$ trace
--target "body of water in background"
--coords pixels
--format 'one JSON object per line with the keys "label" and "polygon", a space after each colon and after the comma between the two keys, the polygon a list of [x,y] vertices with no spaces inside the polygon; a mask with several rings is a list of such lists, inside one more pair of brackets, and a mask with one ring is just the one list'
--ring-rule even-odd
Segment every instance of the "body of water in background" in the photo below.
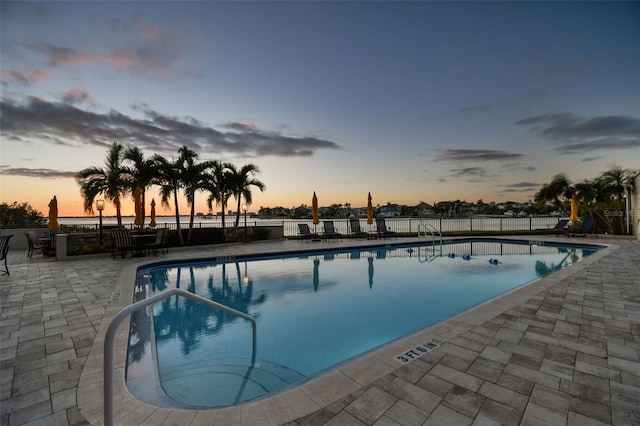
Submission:
{"label": "body of water in background", "polygon": [[[385,218],[387,229],[401,233],[417,233],[421,225],[427,225],[431,228],[443,232],[512,232],[519,231],[526,232],[551,229],[557,224],[560,217],[541,216],[531,217],[492,217],[477,216],[465,218]],[[263,219],[255,217],[247,217],[246,221],[247,227],[274,226],[283,226],[285,238],[298,235],[298,223],[307,223],[311,229],[321,234],[323,230],[322,218],[319,225],[313,225],[312,219]],[[91,228],[97,231],[99,224],[99,216],[93,217],[61,217],[57,219],[61,225]],[[210,218],[200,217],[194,217],[194,228],[222,228],[221,218],[215,216]],[[345,218],[338,219],[326,219],[334,222],[336,231],[345,235],[350,235],[349,219]],[[171,229],[176,229],[175,216],[156,216],[157,227],[165,227]],[[361,229],[370,232],[375,232],[375,224],[368,225],[365,218],[360,218]],[[103,226],[110,227],[117,225],[116,217],[103,217]],[[122,222],[125,227],[134,227],[134,216],[122,217]],[[235,216],[225,216],[225,224],[228,229],[235,225]],[[188,229],[189,216],[180,216],[181,229]],[[238,227],[244,227],[245,217],[241,215]],[[148,226],[150,220],[147,216],[144,226]]]}

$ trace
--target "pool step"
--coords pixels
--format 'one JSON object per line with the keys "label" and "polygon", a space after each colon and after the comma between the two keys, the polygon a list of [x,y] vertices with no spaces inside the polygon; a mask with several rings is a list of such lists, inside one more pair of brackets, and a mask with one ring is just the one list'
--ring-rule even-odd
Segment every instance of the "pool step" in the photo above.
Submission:
{"label": "pool step", "polygon": [[304,380],[306,376],[285,366],[264,360],[257,360],[252,368],[250,359],[239,358],[226,360],[210,360],[173,367],[163,371],[161,378],[162,386],[169,397],[196,407],[220,407],[248,401],[267,395],[271,392],[279,390],[292,383]]}

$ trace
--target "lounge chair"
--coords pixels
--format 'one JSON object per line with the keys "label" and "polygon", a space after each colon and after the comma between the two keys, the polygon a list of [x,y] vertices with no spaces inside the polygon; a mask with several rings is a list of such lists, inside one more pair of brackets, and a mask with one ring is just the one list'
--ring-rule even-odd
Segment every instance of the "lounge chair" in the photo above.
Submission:
{"label": "lounge chair", "polygon": [[162,254],[168,253],[168,250],[166,246],[166,234],[167,228],[163,228],[157,230],[153,241],[149,243],[145,246],[149,254],[152,254],[156,257],[159,251]]}
{"label": "lounge chair", "polygon": [[133,253],[137,248],[133,241],[131,237],[131,232],[127,229],[116,229],[111,231],[111,237],[112,257],[114,260],[118,251],[124,259],[126,253],[130,251],[133,258]]}
{"label": "lounge chair", "polygon": [[549,229],[547,232],[549,234],[554,234],[557,236],[562,233],[566,233],[569,229],[568,227],[569,221],[568,219],[562,219],[558,221],[558,222],[554,227]]}
{"label": "lounge chair", "polygon": [[9,241],[12,237],[14,235],[7,235],[5,236],[0,236],[0,260],[4,260],[5,269],[6,270],[2,272],[6,274],[6,275],[10,275],[7,264],[7,257],[9,249]]}
{"label": "lounge chair", "polygon": [[376,224],[378,236],[380,238],[393,237],[397,237],[397,233],[394,231],[388,229],[384,218],[377,218],[376,220]]}
{"label": "lounge chair", "polygon": [[362,230],[361,231],[360,223],[359,219],[353,218],[354,219],[350,219],[349,224],[350,222],[351,235],[355,237],[367,237],[368,233]]}
{"label": "lounge chair", "polygon": [[25,232],[25,235],[27,239],[28,245],[28,257],[31,258],[34,250],[42,250],[43,248],[43,244],[38,238],[35,232],[30,230]]}
{"label": "lounge chair", "polygon": [[318,239],[320,238],[318,234],[314,232],[311,231],[308,224],[298,224],[299,229],[299,233],[302,239]]}
{"label": "lounge chair", "polygon": [[342,234],[335,231],[334,225],[333,221],[323,221],[323,230],[324,228],[323,235],[324,239],[337,239],[342,238]]}
{"label": "lounge chair", "polygon": [[566,232],[567,237],[574,236],[578,236],[583,237],[587,234],[594,234],[595,228],[596,218],[592,217],[585,219],[579,229],[572,229]]}

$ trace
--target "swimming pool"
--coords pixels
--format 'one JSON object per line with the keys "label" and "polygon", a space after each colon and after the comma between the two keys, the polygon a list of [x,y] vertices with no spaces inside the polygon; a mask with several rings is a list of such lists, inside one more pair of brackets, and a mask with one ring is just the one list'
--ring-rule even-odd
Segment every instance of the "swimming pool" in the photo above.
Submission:
{"label": "swimming pool", "polygon": [[128,351],[127,386],[137,398],[155,405],[178,408],[210,408],[240,404],[287,390],[372,350],[452,316],[590,255],[598,249],[594,246],[569,246],[534,244],[483,239],[451,242],[443,245],[395,245],[326,252],[309,252],[279,256],[219,259],[203,262],[152,266],[138,271],[135,296],[139,300],[169,288],[179,287],[254,316],[257,321],[256,360],[252,363],[251,325],[245,320],[178,297],[172,297],[133,317]]}

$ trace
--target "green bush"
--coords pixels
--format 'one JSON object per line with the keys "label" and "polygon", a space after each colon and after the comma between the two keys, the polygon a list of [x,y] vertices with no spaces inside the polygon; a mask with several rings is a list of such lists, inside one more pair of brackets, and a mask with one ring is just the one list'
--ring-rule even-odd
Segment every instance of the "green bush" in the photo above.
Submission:
{"label": "green bush", "polygon": [[48,219],[43,216],[41,212],[33,209],[32,206],[25,202],[20,204],[18,202],[14,202],[10,205],[6,203],[0,203],[0,228],[5,229],[28,228],[34,228],[46,226]]}

